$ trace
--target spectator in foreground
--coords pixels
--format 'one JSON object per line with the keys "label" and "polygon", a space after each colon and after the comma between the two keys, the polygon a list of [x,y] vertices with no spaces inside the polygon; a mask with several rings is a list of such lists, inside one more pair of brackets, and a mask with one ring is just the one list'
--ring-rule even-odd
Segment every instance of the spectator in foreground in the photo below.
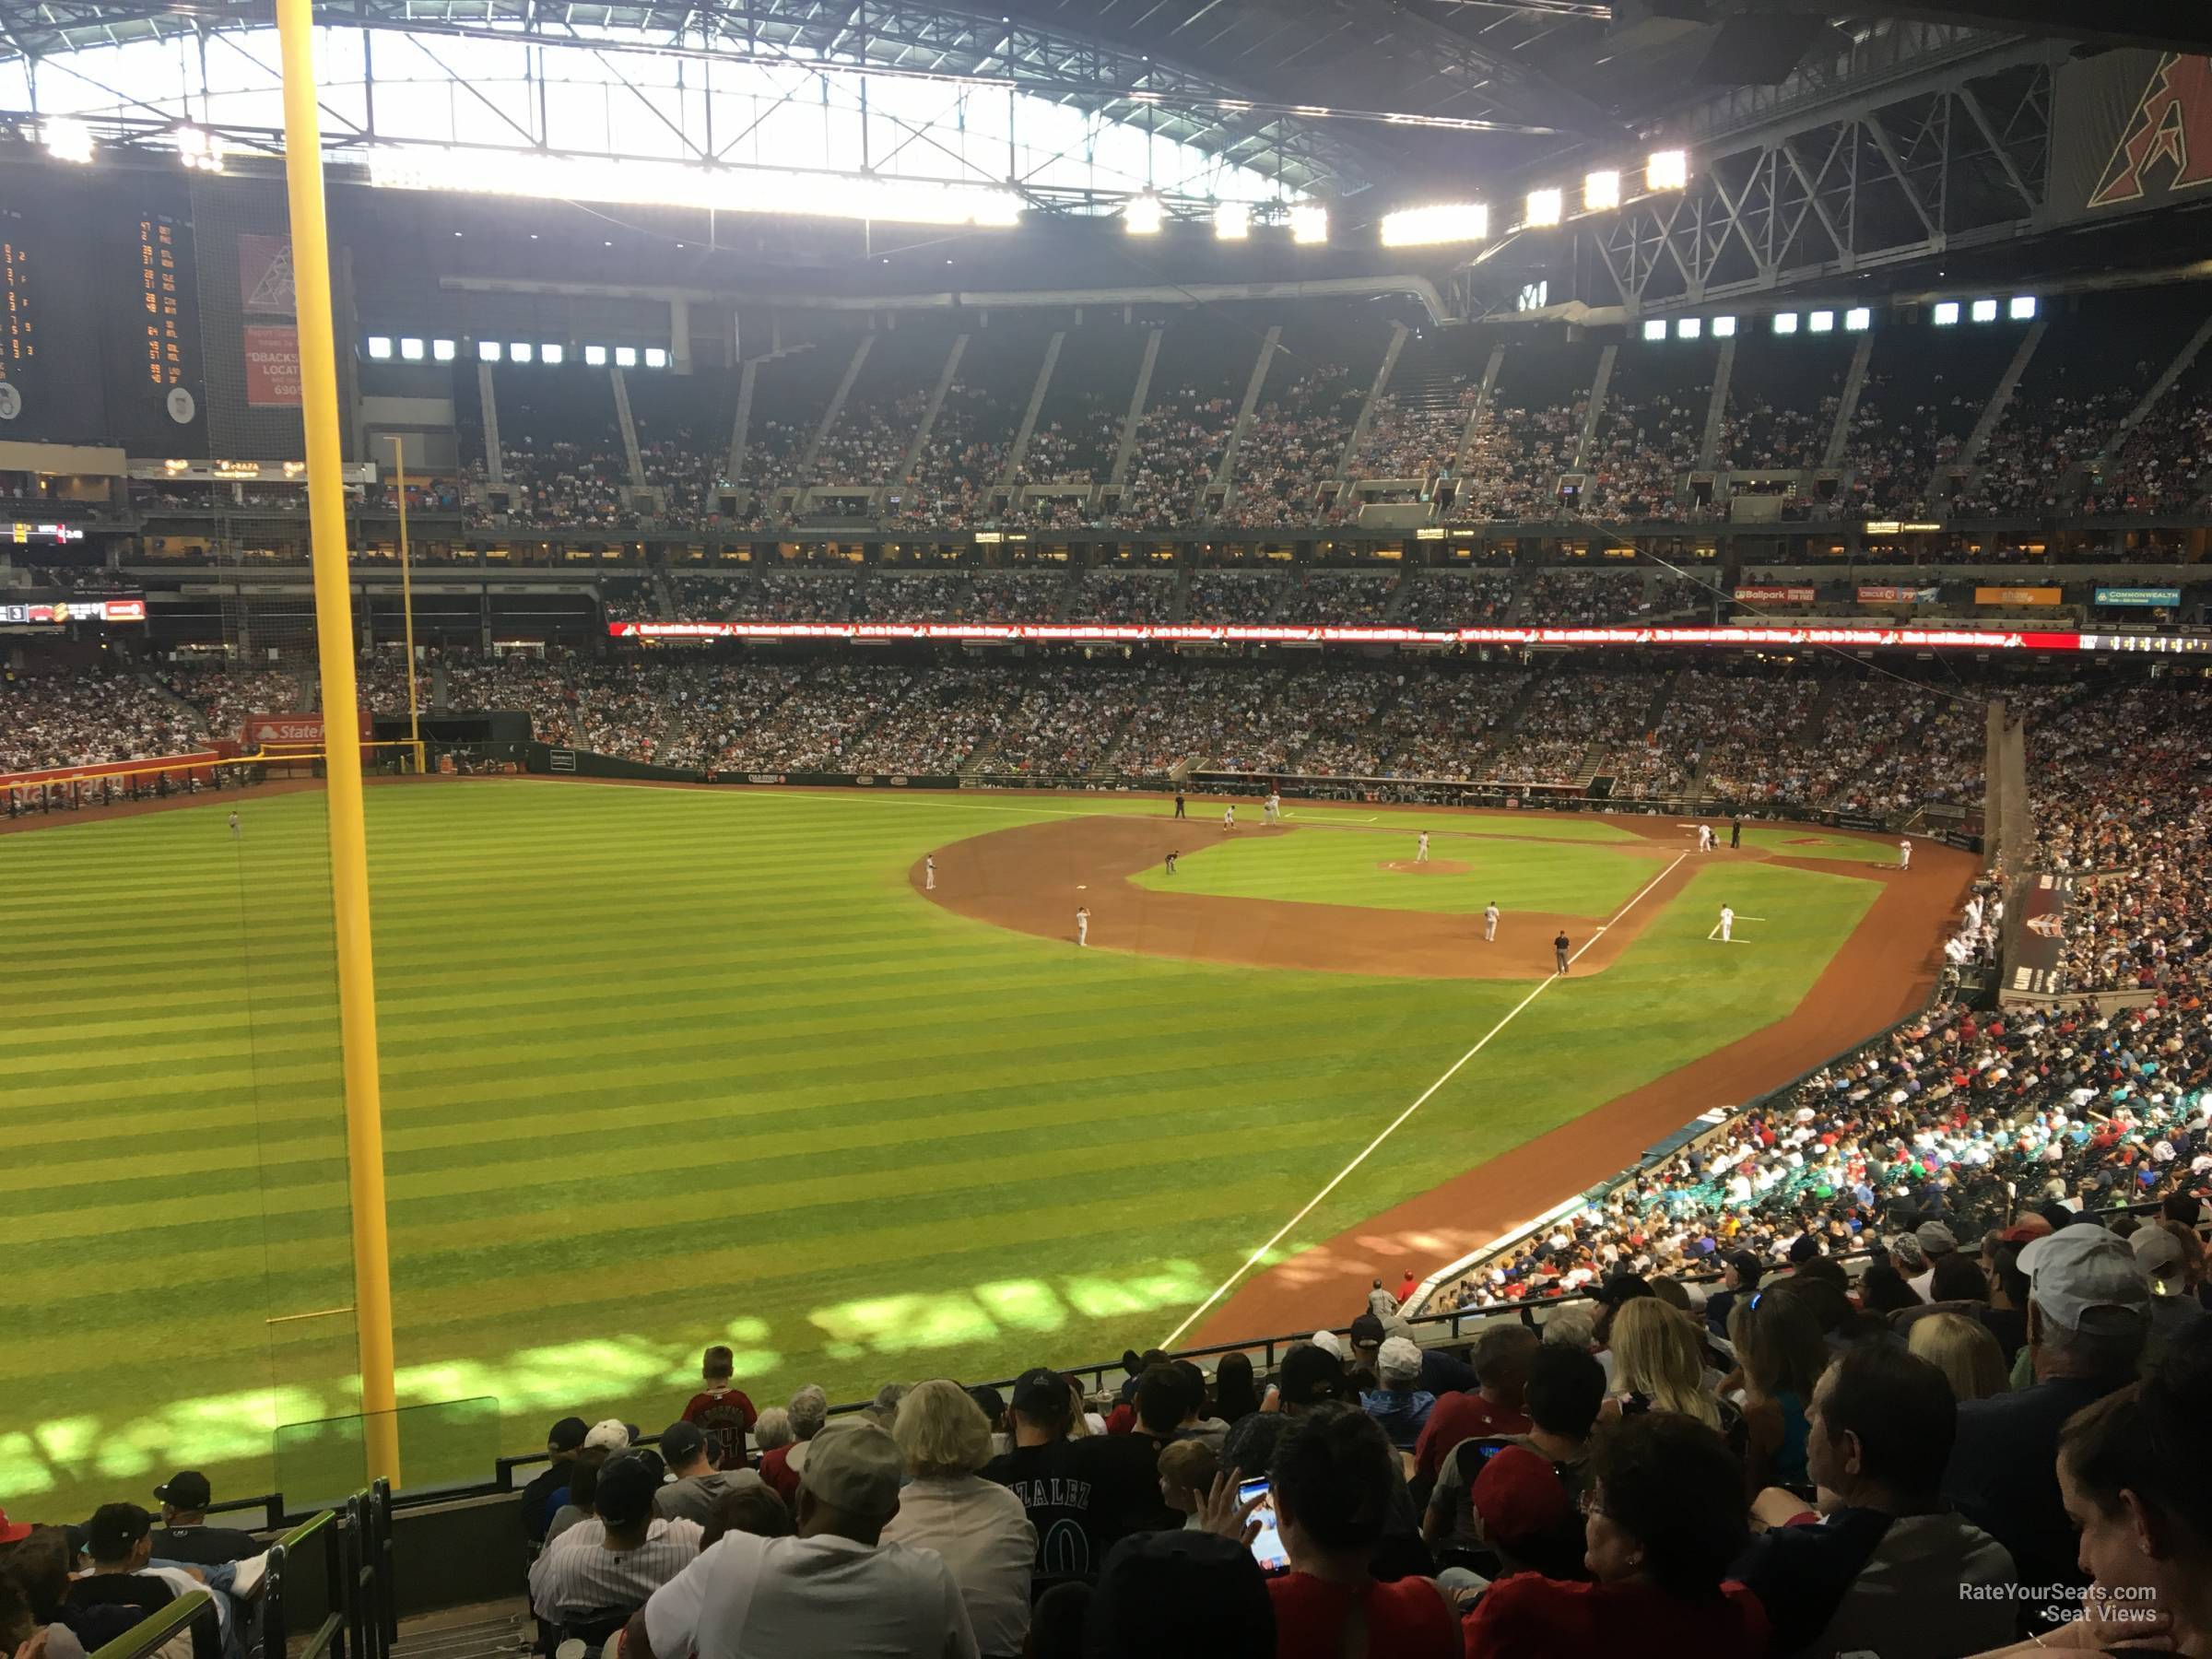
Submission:
{"label": "spectator in foreground", "polygon": [[978,1472],[991,1461],[991,1424],[972,1398],[955,1382],[938,1378],[919,1383],[902,1399],[893,1434],[909,1477],[896,1513],[881,1531],[884,1541],[936,1551],[950,1571],[963,1599],[979,1649],[986,1655],[1018,1654],[1030,1623],[1031,1573],[1038,1536],[1018,1499],[1004,1487],[982,1478]]}
{"label": "spectator in foreground", "polygon": [[1769,1624],[1757,1598],[1726,1573],[1749,1539],[1739,1464],[1717,1431],[1677,1415],[1653,1412],[1606,1425],[1592,1437],[1592,1483],[1584,1496],[1585,1562],[1594,1583],[1570,1582],[1526,1572],[1491,1583],[1465,1621],[1465,1659],[1553,1659],[1565,1654],[1634,1654],[1639,1659],[1764,1659]]}
{"label": "spectator in foreground", "polygon": [[1417,1344],[1405,1336],[1392,1336],[1380,1343],[1377,1359],[1379,1386],[1361,1394],[1361,1407],[1382,1427],[1393,1446],[1408,1451],[1416,1444],[1436,1402],[1434,1395],[1418,1387],[1421,1371],[1421,1353]]}
{"label": "spectator in foreground", "polygon": [[521,1504],[526,1534],[535,1542],[542,1542],[553,1515],[565,1500],[560,1496],[570,1485],[577,1453],[582,1448],[589,1427],[581,1417],[570,1416],[557,1421],[547,1433],[547,1451],[551,1461],[524,1488]]}
{"label": "spectator in foreground", "polygon": [[212,1487],[205,1475],[196,1471],[180,1471],[154,1491],[160,1505],[161,1524],[152,1535],[151,1555],[157,1560],[210,1566],[241,1561],[264,1553],[267,1546],[246,1531],[206,1524],[206,1512],[212,1501]]}
{"label": "spectator in foreground", "polygon": [[1983,1399],[2005,1391],[2008,1385],[2003,1353],[1996,1337],[1978,1321],[1959,1312],[1945,1311],[1928,1318],[1913,1320],[1908,1327],[1910,1352],[1935,1364],[1948,1382],[1957,1401]]}
{"label": "spectator in foreground", "polygon": [[[1046,1598],[1074,1594],[1085,1604],[1082,1645],[1033,1646],[1036,1659],[1276,1659],[1278,1631],[1265,1578],[1244,1545],[1208,1531],[1140,1533],[1118,1544],[1108,1557],[1095,1591],[1064,1585]],[[1040,1623],[1048,1617],[1045,1604],[1039,1604]]]}
{"label": "spectator in foreground", "polygon": [[1519,1324],[1496,1324],[1482,1333],[1474,1345],[1473,1364],[1479,1383],[1477,1393],[1442,1395],[1432,1407],[1415,1444],[1417,1475],[1432,1482],[1445,1454],[1465,1439],[1527,1433],[1529,1423],[1522,1406],[1528,1369],[1542,1340],[1537,1332]]}
{"label": "spectator in foreground", "polygon": [[791,1438],[787,1443],[764,1453],[759,1473],[787,1503],[794,1504],[808,1445],[826,1424],[828,1416],[827,1393],[818,1385],[806,1384],[793,1393],[786,1414]]}
{"label": "spectator in foreground", "polygon": [[[69,1584],[68,1601],[78,1608],[105,1604],[126,1606],[144,1618],[202,1587],[183,1570],[151,1567],[152,1514],[138,1505],[112,1502],[98,1509],[88,1525],[85,1550],[89,1569]],[[206,1612],[194,1621],[191,1629],[193,1659],[219,1659],[224,1648],[219,1616],[212,1603]]]}
{"label": "spectator in foreground", "polygon": [[1756,1537],[1736,1565],[1735,1576],[1759,1596],[1771,1624],[1774,1655],[1824,1655],[1865,1650],[1889,1659],[1943,1659],[2003,1641],[2013,1629],[2017,1605],[1999,1594],[1978,1600],[1964,1589],[2012,1583],[2014,1562],[2001,1546],[1945,1506],[1938,1489],[1955,1434],[1957,1408],[1949,1385],[1936,1366],[1885,1342],[1859,1344],[1829,1367],[1812,1394],[1807,1450],[1809,1478],[1835,1502],[1814,1524],[1775,1525]]}
{"label": "spectator in foreground", "polygon": [[2028,1276],[2028,1347],[2034,1376],[2032,1384],[1959,1406],[1958,1438],[1943,1485],[1944,1494],[1962,1513],[2010,1550],[2023,1583],[2078,1584],[2074,1534],[2062,1502],[2054,1467],[2061,1428],[2076,1412],[2134,1381],[2148,1333],[2149,1286],[2127,1243],[2093,1223],[2075,1223],[2034,1241],[2020,1253],[2020,1267]]}
{"label": "spectator in foreground", "polygon": [[1215,1415],[1232,1427],[1244,1417],[1260,1409],[1260,1401],[1254,1385],[1253,1368],[1249,1355],[1237,1351],[1223,1355],[1218,1364],[1213,1385]]}
{"label": "spectator in foreground", "polygon": [[1613,1415],[1630,1415],[1653,1410],[1673,1412],[1693,1418],[1722,1433],[1739,1448],[1745,1437],[1744,1415],[1731,1403],[1720,1398],[1703,1362],[1703,1345],[1690,1322],[1654,1297],[1629,1302],[1615,1318],[1612,1324]]}
{"label": "spectator in foreground", "polygon": [[744,1467],[747,1458],[747,1436],[759,1417],[749,1397],[734,1386],[734,1352],[727,1345],[708,1347],[702,1358],[702,1390],[688,1401],[682,1415],[683,1420],[698,1426],[717,1441],[715,1465],[727,1471]]}
{"label": "spectator in foreground", "polygon": [[699,1523],[657,1517],[653,1511],[658,1482],[649,1465],[632,1453],[613,1458],[597,1472],[594,1518],[568,1529],[533,1562],[529,1575],[531,1608],[541,1621],[560,1627],[599,1622],[596,1616],[630,1613],[699,1556],[703,1534]]}
{"label": "spectator in foreground", "polygon": [[1180,1524],[1159,1493],[1156,1454],[1150,1441],[1135,1435],[1099,1435],[1070,1439],[1076,1406],[1065,1380],[1056,1371],[1040,1366],[1017,1378],[1008,1402],[1016,1449],[984,1465],[982,1478],[1006,1488],[1020,1504],[1036,1535],[1034,1572],[1042,1576],[1089,1575],[1099,1571],[1112,1545],[1127,1533],[1146,1526]]}
{"label": "spectator in foreground", "polygon": [[1187,1530],[1199,1527],[1198,1511],[1221,1468],[1216,1449],[1201,1440],[1182,1440],[1162,1451],[1158,1463],[1161,1498],[1170,1509],[1186,1517],[1182,1524]]}
{"label": "spectator in foreground", "polygon": [[[1423,1517],[1423,1534],[1431,1544],[1468,1551],[1504,1545],[1478,1500],[1480,1478],[1503,1447],[1524,1449],[1541,1460],[1547,1477],[1560,1488],[1564,1505],[1578,1502],[1587,1481],[1588,1441],[1606,1396],[1604,1368],[1586,1352],[1558,1344],[1543,1344],[1531,1362],[1524,1399],[1532,1428],[1523,1436],[1465,1440],[1446,1457]],[[1522,1531],[1542,1533],[1541,1524]]]}
{"label": "spectator in foreground", "polygon": [[1806,1406],[1829,1358],[1821,1325],[1807,1301],[1785,1286],[1767,1290],[1739,1305],[1730,1315],[1731,1336],[1743,1385],[1747,1437],[1745,1461],[1747,1498],[1768,1486],[1793,1486],[1806,1483]]}
{"label": "spectator in foreground", "polygon": [[[1416,1576],[1382,1583],[1373,1577],[1371,1564],[1393,1513],[1394,1453],[1379,1424],[1350,1406],[1331,1404],[1300,1417],[1280,1437],[1270,1475],[1270,1498],[1289,1568],[1266,1584],[1276,1613],[1277,1659],[1457,1659],[1461,1647],[1453,1609],[1431,1579]],[[1218,1480],[1201,1513],[1209,1528],[1246,1544],[1258,1528],[1247,1519],[1259,1500],[1240,1506],[1234,1483],[1225,1477]]]}
{"label": "spectator in foreground", "polygon": [[733,1531],[652,1597],[624,1632],[623,1659],[785,1659],[797,1654],[889,1655],[977,1659],[979,1653],[959,1591],[945,1563],[933,1552],[881,1541],[882,1530],[898,1511],[903,1459],[888,1432],[861,1420],[825,1428],[812,1441],[801,1480],[794,1536],[768,1538]]}
{"label": "spectator in foreground", "polygon": [[740,1489],[766,1487],[760,1476],[742,1465],[717,1471],[710,1454],[715,1443],[699,1424],[680,1420],[663,1430],[658,1445],[671,1480],[661,1487],[653,1498],[653,1513],[665,1518],[688,1520],[704,1527],[712,1518],[721,1497]]}

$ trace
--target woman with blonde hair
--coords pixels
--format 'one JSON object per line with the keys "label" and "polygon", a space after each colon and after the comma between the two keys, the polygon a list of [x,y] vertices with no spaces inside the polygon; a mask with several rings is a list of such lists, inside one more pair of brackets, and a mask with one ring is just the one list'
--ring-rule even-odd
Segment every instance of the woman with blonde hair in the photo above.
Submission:
{"label": "woman with blonde hair", "polygon": [[1747,1440],[1745,1454],[1748,1498],[1770,1486],[1801,1487],[1806,1484],[1807,1405],[1830,1358],[1820,1321],[1807,1300],[1783,1282],[1735,1305],[1729,1313],[1729,1335],[1743,1385]]}
{"label": "woman with blonde hair", "polygon": [[1959,1402],[1990,1397],[2007,1389],[2007,1375],[2001,1346],[1993,1333],[1979,1321],[1955,1312],[1933,1312],[1911,1323],[1907,1328],[1909,1351],[1934,1363],[1944,1374]]}
{"label": "woman with blonde hair", "polygon": [[1023,1649],[1030,1620],[1030,1582],[1038,1541],[1020,1500],[1007,1488],[982,1479],[978,1473],[991,1456],[991,1425],[983,1411],[958,1382],[935,1378],[903,1394],[891,1432],[912,1477],[900,1493],[899,1510],[882,1531],[882,1540],[935,1550],[942,1557],[963,1597],[982,1655],[1017,1655]]}
{"label": "woman with blonde hair", "polygon": [[1671,1412],[1689,1417],[1727,1436],[1735,1437],[1741,1419],[1719,1396],[1707,1376],[1700,1336],[1688,1317],[1655,1297],[1626,1302],[1615,1315],[1610,1335],[1617,1416],[1649,1411]]}

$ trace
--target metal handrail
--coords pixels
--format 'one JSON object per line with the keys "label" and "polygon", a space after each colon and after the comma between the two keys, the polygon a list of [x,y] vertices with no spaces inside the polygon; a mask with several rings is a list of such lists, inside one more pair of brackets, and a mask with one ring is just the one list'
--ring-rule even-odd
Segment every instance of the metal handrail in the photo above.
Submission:
{"label": "metal handrail", "polygon": [[212,1613],[215,1605],[209,1592],[198,1589],[179,1597],[112,1641],[97,1650],[89,1659],[144,1659],[196,1621],[203,1613]]}

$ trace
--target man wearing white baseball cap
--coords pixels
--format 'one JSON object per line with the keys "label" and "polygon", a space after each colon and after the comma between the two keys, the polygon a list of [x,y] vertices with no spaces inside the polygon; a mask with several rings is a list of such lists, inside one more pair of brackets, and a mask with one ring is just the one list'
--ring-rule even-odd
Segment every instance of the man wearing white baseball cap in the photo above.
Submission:
{"label": "man wearing white baseball cap", "polygon": [[2011,1550],[2023,1584],[2080,1583],[2074,1529],[2059,1498],[2055,1469],[2059,1430],[2074,1413],[2136,1380],[2149,1330],[2149,1279],[2127,1242],[2085,1218],[2031,1241],[2021,1251],[2018,1266],[2029,1278],[2027,1330],[2035,1379],[2030,1386],[1959,1405],[1957,1439],[1943,1485],[1944,1495],[1968,1518]]}
{"label": "man wearing white baseball cap", "polygon": [[959,1590],[937,1552],[880,1542],[882,1529],[899,1509],[903,1461],[892,1436],[870,1422],[832,1422],[812,1440],[796,1504],[796,1536],[768,1538],[733,1530],[653,1595],[625,1632],[621,1659],[786,1659],[806,1653],[853,1659],[978,1659],[979,1651]]}

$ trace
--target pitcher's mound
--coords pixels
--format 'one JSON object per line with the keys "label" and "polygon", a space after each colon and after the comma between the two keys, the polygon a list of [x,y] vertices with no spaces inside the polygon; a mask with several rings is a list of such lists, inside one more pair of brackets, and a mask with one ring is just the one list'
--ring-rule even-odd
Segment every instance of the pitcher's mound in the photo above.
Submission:
{"label": "pitcher's mound", "polygon": [[1408,860],[1392,860],[1380,862],[1379,867],[1387,871],[1419,875],[1430,874],[1441,875],[1467,873],[1472,867],[1463,861],[1433,858],[1424,863]]}

